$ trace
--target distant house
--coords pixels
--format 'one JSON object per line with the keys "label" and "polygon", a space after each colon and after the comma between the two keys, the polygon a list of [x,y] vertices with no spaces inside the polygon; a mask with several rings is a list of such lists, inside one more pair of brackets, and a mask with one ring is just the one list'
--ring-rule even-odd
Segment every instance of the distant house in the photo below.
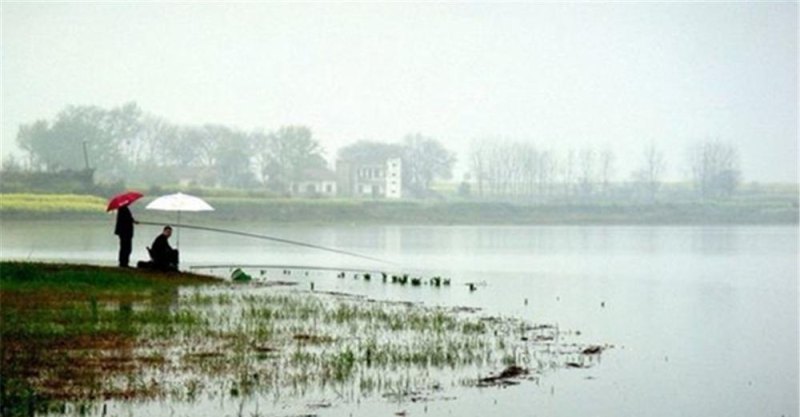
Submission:
{"label": "distant house", "polygon": [[333,197],[337,195],[337,187],[336,174],[327,168],[322,168],[318,169],[308,169],[304,170],[299,180],[290,182],[289,187],[289,193],[293,196],[318,197],[318,196]]}
{"label": "distant house", "polygon": [[400,158],[391,158],[383,161],[354,161],[338,160],[336,166],[336,176],[339,196],[348,197],[373,198],[385,198],[398,199],[402,197],[402,162]]}

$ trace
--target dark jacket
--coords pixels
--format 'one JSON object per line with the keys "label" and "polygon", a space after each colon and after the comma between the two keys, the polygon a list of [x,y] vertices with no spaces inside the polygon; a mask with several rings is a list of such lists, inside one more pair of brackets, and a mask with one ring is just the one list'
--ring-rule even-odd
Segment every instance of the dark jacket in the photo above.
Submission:
{"label": "dark jacket", "polygon": [[128,207],[129,206],[121,206],[118,210],[115,229],[114,233],[119,236],[123,238],[132,238],[134,234],[134,219]]}
{"label": "dark jacket", "polygon": [[174,262],[174,251],[169,244],[167,237],[163,234],[159,234],[152,243],[150,250],[152,259],[155,263],[166,264]]}

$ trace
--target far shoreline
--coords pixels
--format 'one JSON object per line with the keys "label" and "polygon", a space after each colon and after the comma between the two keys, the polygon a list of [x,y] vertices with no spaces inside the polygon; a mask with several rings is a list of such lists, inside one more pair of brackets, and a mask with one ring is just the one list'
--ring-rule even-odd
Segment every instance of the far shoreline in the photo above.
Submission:
{"label": "far shoreline", "polygon": [[[217,211],[202,213],[202,221],[208,223],[253,222],[276,225],[438,225],[445,226],[542,225],[611,226],[616,225],[667,226],[736,225],[799,225],[798,205],[788,202],[761,204],[755,201],[748,204],[724,202],[656,204],[639,205],[629,204],[525,204],[486,202],[433,202],[411,201],[393,202],[375,201],[253,200],[208,198]],[[99,221],[113,218],[113,213],[108,213],[101,209],[61,210],[52,207],[46,210],[6,208],[0,210],[0,222],[13,221],[72,221],[76,220]],[[145,203],[134,206],[134,215],[152,221],[176,222],[174,213],[144,211]],[[185,223],[191,223],[193,215],[183,217]]]}

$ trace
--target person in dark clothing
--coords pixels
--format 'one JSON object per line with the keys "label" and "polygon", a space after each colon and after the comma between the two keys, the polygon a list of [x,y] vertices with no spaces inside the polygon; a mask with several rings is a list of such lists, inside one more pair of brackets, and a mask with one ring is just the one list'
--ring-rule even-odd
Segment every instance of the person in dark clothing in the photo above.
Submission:
{"label": "person in dark clothing", "polygon": [[168,240],[172,233],[172,228],[168,225],[163,228],[162,233],[157,236],[149,249],[152,262],[154,267],[161,269],[176,270],[178,269],[179,257],[178,250],[172,248],[169,244]]}
{"label": "person in dark clothing", "polygon": [[119,237],[120,243],[120,247],[118,257],[119,266],[125,268],[129,267],[130,256],[132,249],[132,241],[134,234],[134,224],[139,224],[133,217],[127,205],[118,208],[115,230],[114,233]]}

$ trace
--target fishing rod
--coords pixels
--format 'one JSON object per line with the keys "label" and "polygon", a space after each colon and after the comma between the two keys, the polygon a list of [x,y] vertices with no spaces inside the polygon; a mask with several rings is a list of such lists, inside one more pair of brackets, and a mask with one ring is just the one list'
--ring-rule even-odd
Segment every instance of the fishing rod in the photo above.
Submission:
{"label": "fishing rod", "polygon": [[193,265],[189,266],[189,269],[222,269],[231,268],[254,269],[272,269],[295,270],[322,271],[344,271],[364,273],[377,273],[386,272],[381,269],[377,268],[368,269],[364,268],[338,267],[333,267],[310,265],[291,265],[269,264],[201,264],[199,265]]}
{"label": "fishing rod", "polygon": [[[347,251],[292,240],[270,236],[246,232],[195,225],[179,224],[172,227],[175,227],[215,232],[254,238],[273,241],[292,245],[316,249],[355,257],[382,263],[396,265],[396,263],[376,258]],[[139,224],[160,226],[164,223],[159,223],[140,221]]]}

